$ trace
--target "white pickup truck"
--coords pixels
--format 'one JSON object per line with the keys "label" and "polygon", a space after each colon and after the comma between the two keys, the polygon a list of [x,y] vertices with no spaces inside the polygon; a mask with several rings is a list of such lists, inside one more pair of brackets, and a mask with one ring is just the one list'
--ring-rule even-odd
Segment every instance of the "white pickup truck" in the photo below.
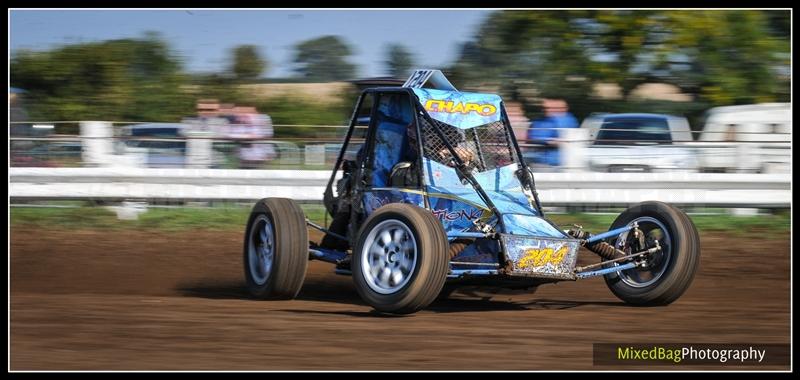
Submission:
{"label": "white pickup truck", "polygon": [[641,113],[630,113],[628,114],[605,114],[593,115],[585,119],[580,127],[589,130],[589,143],[586,153],[586,158],[589,170],[607,172],[658,172],[673,171],[694,172],[698,171],[698,162],[695,149],[690,146],[692,139],[688,122],[685,118],[669,115]]}

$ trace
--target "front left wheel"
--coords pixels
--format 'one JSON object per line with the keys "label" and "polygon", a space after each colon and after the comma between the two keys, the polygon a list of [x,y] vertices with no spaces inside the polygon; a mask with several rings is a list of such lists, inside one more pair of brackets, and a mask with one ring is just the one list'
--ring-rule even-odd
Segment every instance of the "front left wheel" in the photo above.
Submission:
{"label": "front left wheel", "polygon": [[304,281],[308,260],[308,242],[306,222],[303,211],[293,200],[284,198],[265,198],[255,204],[250,215],[245,233],[243,258],[245,276],[248,289],[254,297],[262,299],[293,299],[299,292]]}
{"label": "front left wheel", "polygon": [[447,237],[441,223],[430,211],[411,204],[389,204],[378,209],[366,220],[360,231],[358,240],[353,251],[352,271],[355,286],[361,298],[378,311],[399,314],[409,314],[421,310],[434,301],[444,285],[449,267],[449,250]]}

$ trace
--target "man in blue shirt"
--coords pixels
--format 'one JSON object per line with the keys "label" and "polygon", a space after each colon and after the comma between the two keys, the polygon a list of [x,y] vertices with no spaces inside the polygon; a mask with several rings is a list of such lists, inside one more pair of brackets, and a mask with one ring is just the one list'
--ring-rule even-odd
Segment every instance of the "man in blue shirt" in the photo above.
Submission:
{"label": "man in blue shirt", "polygon": [[538,154],[533,157],[533,162],[537,164],[543,164],[551,166],[560,166],[559,146],[560,142],[559,135],[559,129],[566,128],[575,128],[579,127],[577,120],[572,114],[568,112],[568,107],[566,101],[558,99],[544,99],[542,103],[545,115],[544,118],[533,121],[528,132],[528,139],[537,144],[542,144],[545,146],[537,149]]}

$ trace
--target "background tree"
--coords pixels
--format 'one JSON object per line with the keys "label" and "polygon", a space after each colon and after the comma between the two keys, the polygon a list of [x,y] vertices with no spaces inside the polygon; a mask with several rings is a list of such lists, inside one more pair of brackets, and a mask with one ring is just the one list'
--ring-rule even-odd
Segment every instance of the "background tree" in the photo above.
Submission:
{"label": "background tree", "polygon": [[[582,117],[592,111],[610,111],[614,108],[643,108],[638,104],[629,103],[628,95],[639,85],[645,83],[665,83],[678,86],[682,92],[691,95],[696,102],[669,107],[682,107],[692,112],[704,107],[774,101],[789,101],[789,56],[788,11],[735,11],[719,10],[697,11],[601,11],[571,10],[567,11],[503,11],[492,13],[481,26],[472,40],[463,45],[459,59],[449,70],[457,81],[474,86],[489,83],[513,98],[525,93],[538,97],[559,97],[567,99]],[[591,96],[596,83],[613,83],[619,85],[624,101],[606,103]],[[531,112],[537,111],[536,105],[526,104]]]}
{"label": "background tree", "polygon": [[709,11],[687,12],[670,11],[665,13],[666,19],[672,30],[665,42],[665,58],[662,62],[667,74],[665,81],[679,86],[684,92],[694,95],[697,99],[717,105],[742,104],[788,100],[788,77],[781,78],[780,69],[789,67],[789,45],[782,38],[773,36],[767,15],[758,11]]}
{"label": "background tree", "polygon": [[13,56],[10,61],[11,86],[25,89],[29,115],[35,120],[81,120],[174,121],[193,112],[193,99],[181,89],[186,79],[181,70],[181,62],[169,52],[168,46],[155,33],[149,33],[139,39],[126,39],[69,45],[48,51],[39,52],[23,51]]}
{"label": "background tree", "polygon": [[[481,87],[485,91],[500,91],[503,95],[522,102],[529,116],[534,117],[539,105],[531,100],[542,97],[557,97],[566,99],[572,109],[581,113],[581,105],[592,90],[593,82],[598,79],[599,70],[595,62],[588,59],[587,42],[578,28],[583,26],[573,20],[588,17],[588,11],[516,11],[512,12],[496,12],[490,15],[475,33],[475,38],[463,45],[458,63],[451,68],[455,81]],[[526,92],[529,99],[520,98]]]}
{"label": "background tree", "polygon": [[234,77],[240,82],[247,81],[251,81],[259,78],[261,74],[267,71],[269,67],[268,61],[262,57],[257,46],[253,45],[242,45],[235,47],[232,51],[232,60],[231,71]]}
{"label": "background tree", "polygon": [[297,66],[296,71],[302,78],[312,81],[336,81],[353,79],[356,67],[347,60],[352,53],[350,47],[337,36],[325,36],[302,42],[295,47],[295,55],[294,62]]}
{"label": "background tree", "polygon": [[414,60],[412,55],[407,48],[399,44],[389,44],[387,47],[387,54],[385,64],[389,75],[396,78],[405,78],[409,76],[410,72],[414,65]]}

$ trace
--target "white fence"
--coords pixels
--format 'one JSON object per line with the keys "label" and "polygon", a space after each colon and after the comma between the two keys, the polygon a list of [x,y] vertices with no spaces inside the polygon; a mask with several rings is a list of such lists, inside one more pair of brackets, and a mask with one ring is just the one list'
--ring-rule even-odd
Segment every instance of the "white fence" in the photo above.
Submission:
{"label": "white fence", "polygon": [[[178,131],[177,124],[169,124],[176,136],[117,136],[115,130],[130,123],[96,121],[75,122],[80,125],[81,135],[15,136],[10,137],[11,167],[51,166],[116,167],[142,168],[146,167],[201,168],[319,169],[332,166],[341,148],[341,137],[347,127],[326,125],[275,125],[284,128],[311,128],[316,131],[301,139],[294,137],[273,138],[260,140],[239,140],[215,136],[207,131]],[[676,141],[672,144],[638,145],[631,141],[625,141],[625,145],[609,145],[593,146],[588,128],[558,129],[561,139],[559,145],[560,167],[545,167],[538,170],[573,172],[596,171],[602,172],[630,170],[663,172],[680,171],[691,172],[786,173],[791,172],[791,134],[785,133],[747,135],[748,140],[735,142],[715,141]],[[537,162],[542,145],[524,138],[526,128],[518,128],[523,154],[528,162]],[[260,152],[261,159],[246,158],[254,162],[242,162],[244,152]],[[245,148],[249,143],[257,143],[258,149]],[[328,134],[338,129],[340,133]]]}
{"label": "white fence", "polygon": [[[10,168],[9,196],[16,200],[52,200],[56,199],[107,200],[242,201],[251,201],[266,197],[287,197],[302,201],[320,201],[330,175],[329,171],[307,170],[252,170],[184,169],[98,168]],[[624,206],[646,200],[659,200],[680,205],[700,207],[785,208],[791,204],[791,174],[766,174],[628,173],[591,173],[541,173],[534,176],[542,203],[547,206],[589,205],[594,206]]]}

